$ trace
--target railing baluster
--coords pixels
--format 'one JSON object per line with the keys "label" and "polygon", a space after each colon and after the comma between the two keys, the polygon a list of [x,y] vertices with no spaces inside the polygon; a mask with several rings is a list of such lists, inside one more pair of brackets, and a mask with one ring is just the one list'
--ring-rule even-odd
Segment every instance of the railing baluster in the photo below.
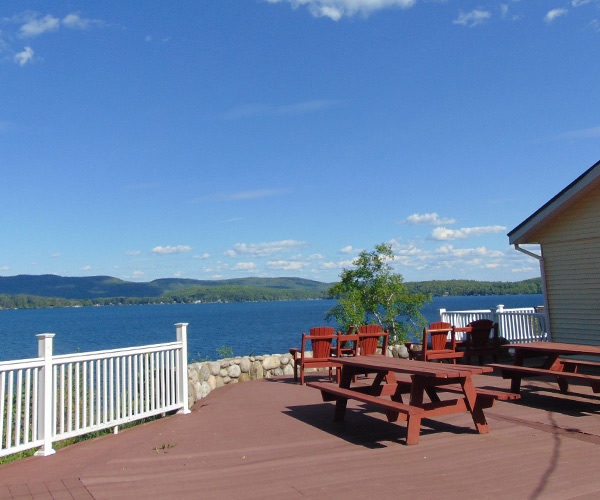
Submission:
{"label": "railing baluster", "polygon": [[24,410],[24,424],[23,443],[25,444],[29,443],[30,439],[30,424],[31,402],[31,368],[27,368],[25,371],[25,387]]}
{"label": "railing baluster", "polygon": [[6,431],[5,426],[5,417],[4,419],[5,412],[6,390],[5,392],[6,386],[6,372],[0,372],[0,445],[3,440],[4,435]]}
{"label": "railing baluster", "polygon": [[67,428],[70,433],[73,429],[73,379],[72,374],[73,368],[72,363],[68,363],[66,369],[67,367]]}
{"label": "railing baluster", "polygon": [[81,402],[80,395],[81,389],[80,362],[75,362],[75,391],[74,408],[75,430],[80,430],[80,420]]}
{"label": "railing baluster", "polygon": [[17,374],[17,383],[15,393],[16,405],[15,418],[14,446],[17,446],[21,444],[21,415],[22,403],[21,396],[23,389],[23,371],[18,369]]}
{"label": "railing baluster", "polygon": [[13,382],[14,372],[12,369],[8,374],[7,401],[6,425],[5,436],[5,444],[6,448],[10,448],[12,439],[13,415],[13,391],[14,393]]}

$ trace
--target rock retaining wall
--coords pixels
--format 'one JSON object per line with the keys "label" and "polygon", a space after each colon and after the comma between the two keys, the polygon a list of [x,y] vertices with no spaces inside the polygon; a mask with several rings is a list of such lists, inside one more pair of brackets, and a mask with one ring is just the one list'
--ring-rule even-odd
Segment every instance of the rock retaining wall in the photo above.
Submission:
{"label": "rock retaining wall", "polygon": [[[190,408],[196,401],[205,397],[213,390],[228,384],[243,382],[257,379],[268,378],[285,375],[292,376],[294,372],[292,355],[288,354],[273,354],[271,355],[238,357],[192,364],[188,365],[188,384],[189,404]],[[407,358],[408,354],[404,345],[388,346],[387,356]],[[314,368],[306,371],[313,371],[318,370]]]}

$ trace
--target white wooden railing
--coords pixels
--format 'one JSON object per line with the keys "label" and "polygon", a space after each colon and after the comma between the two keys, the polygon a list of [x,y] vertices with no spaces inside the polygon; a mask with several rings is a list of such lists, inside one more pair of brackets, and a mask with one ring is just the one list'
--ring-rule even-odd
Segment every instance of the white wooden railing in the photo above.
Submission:
{"label": "white wooden railing", "polygon": [[51,353],[54,334],[38,334],[38,358],[16,361],[0,362],[0,457],[33,448],[40,448],[35,454],[45,456],[54,453],[52,446],[56,441],[108,428],[118,431],[118,425],[173,411],[188,413],[187,348],[187,323],[176,323],[177,342],[139,347],[55,356]]}
{"label": "white wooden railing", "polygon": [[[546,314],[536,312],[535,308],[504,309],[503,305],[499,305],[495,308],[486,310],[458,311],[448,311],[444,309],[440,309],[440,321],[446,322],[458,327],[465,327],[471,322],[480,319],[489,319],[498,323],[499,331],[499,336],[504,338],[511,343],[521,342],[546,341],[550,340],[550,336]],[[456,336],[457,340],[464,340],[464,334],[459,332]]]}

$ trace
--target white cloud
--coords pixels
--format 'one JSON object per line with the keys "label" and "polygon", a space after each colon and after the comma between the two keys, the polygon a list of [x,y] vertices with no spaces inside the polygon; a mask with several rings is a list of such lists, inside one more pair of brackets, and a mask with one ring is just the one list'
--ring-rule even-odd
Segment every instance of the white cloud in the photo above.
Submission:
{"label": "white cloud", "polygon": [[340,254],[349,254],[353,252],[354,251],[352,246],[350,245],[346,246],[341,249],[339,251]]}
{"label": "white cloud", "polygon": [[309,265],[308,263],[304,262],[278,260],[280,261],[271,261],[267,262],[267,266],[271,269],[290,271],[296,271],[300,270]]}
{"label": "white cloud", "polygon": [[21,26],[20,31],[22,37],[31,37],[38,36],[45,33],[57,31],[60,27],[60,20],[49,14],[40,18],[35,18],[30,20]]}
{"label": "white cloud", "polygon": [[306,242],[291,240],[285,240],[267,243],[267,242],[255,244],[236,243],[233,248],[225,252],[226,256],[235,257],[241,255],[252,255],[258,257],[263,257],[277,253],[290,251],[294,251],[299,248],[306,246]]}
{"label": "white cloud", "polygon": [[544,18],[545,23],[550,23],[556,19],[567,14],[569,10],[562,8],[556,8],[558,9],[553,9],[548,12]]}
{"label": "white cloud", "polygon": [[14,57],[15,62],[16,62],[21,66],[23,66],[30,61],[31,61],[34,55],[34,52],[31,47],[27,46],[26,46],[23,51],[15,54]]}
{"label": "white cloud", "polygon": [[571,5],[574,7],[578,7],[590,3],[595,0],[572,0]]}
{"label": "white cloud", "polygon": [[431,225],[450,224],[454,224],[457,220],[450,218],[440,218],[438,214],[434,212],[435,213],[417,214],[413,214],[408,217],[402,221],[398,224],[421,225]]}
{"label": "white cloud", "polygon": [[8,266],[2,266],[1,268],[0,266],[0,271],[7,271],[11,268]]}
{"label": "white cloud", "polygon": [[193,258],[196,259],[200,259],[204,260],[210,258],[210,254],[205,252],[206,253],[204,253],[200,255],[194,255]]}
{"label": "white cloud", "polygon": [[251,271],[255,269],[256,269],[256,264],[252,262],[240,262],[233,266],[231,269],[235,271]]}
{"label": "white cloud", "polygon": [[157,255],[161,255],[174,254],[186,252],[193,250],[190,246],[184,245],[179,245],[177,246],[157,246],[152,249],[151,253]]}
{"label": "white cloud", "polygon": [[81,271],[88,271],[92,269],[93,268],[89,265],[86,265],[88,266],[83,266],[85,267],[81,268]]}
{"label": "white cloud", "polygon": [[127,251],[125,255],[132,256],[140,255],[142,252],[138,250],[131,250],[133,251]]}
{"label": "white cloud", "polygon": [[437,249],[435,253],[439,255],[448,256],[462,259],[476,257],[499,258],[504,257],[504,253],[500,251],[487,249],[486,247],[468,248],[458,249],[451,245],[443,245]]}
{"label": "white cloud", "polygon": [[483,23],[491,18],[491,12],[477,9],[475,9],[468,13],[460,12],[459,17],[452,22],[455,24],[471,27],[473,27]]}
{"label": "white cloud", "polygon": [[392,8],[409,8],[415,5],[416,0],[266,0],[270,3],[275,3],[286,2],[291,4],[294,9],[300,6],[306,6],[311,14],[315,17],[325,17],[337,21],[343,17],[350,17],[359,14],[366,16],[376,11]]}
{"label": "white cloud", "polygon": [[71,13],[63,18],[62,23],[67,27],[71,29],[78,29],[82,30],[87,28],[93,22],[97,23],[99,22],[90,19],[82,18],[77,14]]}
{"label": "white cloud", "polygon": [[495,225],[497,226],[476,227],[456,229],[457,230],[440,227],[435,228],[430,235],[430,239],[441,241],[445,241],[478,237],[489,234],[495,234],[506,230],[507,228],[504,226]]}

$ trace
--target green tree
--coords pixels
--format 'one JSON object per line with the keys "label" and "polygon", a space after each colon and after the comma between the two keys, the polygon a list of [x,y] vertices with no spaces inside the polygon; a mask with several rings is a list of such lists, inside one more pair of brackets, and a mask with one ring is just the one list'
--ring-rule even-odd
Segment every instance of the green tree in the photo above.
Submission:
{"label": "green tree", "polygon": [[375,250],[370,252],[362,251],[353,262],[355,269],[344,269],[340,275],[341,280],[329,289],[328,293],[338,299],[338,304],[327,312],[326,319],[334,319],[346,330],[352,326],[365,324],[374,320],[390,333],[390,339],[395,342],[403,342],[418,334],[427,322],[420,311],[424,304],[432,300],[429,294],[411,293],[404,284],[402,275],[394,272],[391,263],[395,257],[390,244],[383,243],[375,246]]}

